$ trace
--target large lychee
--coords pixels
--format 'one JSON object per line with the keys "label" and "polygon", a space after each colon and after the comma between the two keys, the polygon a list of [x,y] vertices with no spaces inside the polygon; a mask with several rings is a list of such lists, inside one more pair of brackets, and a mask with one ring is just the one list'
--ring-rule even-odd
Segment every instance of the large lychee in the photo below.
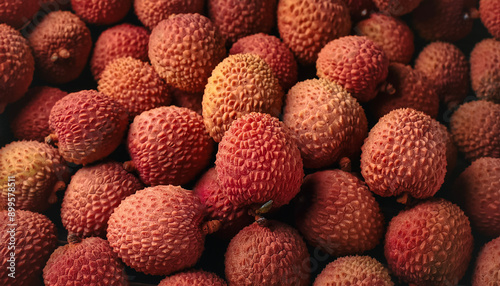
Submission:
{"label": "large lychee", "polygon": [[408,195],[415,198],[427,198],[433,196],[440,188],[444,181],[446,173],[446,140],[438,122],[422,112],[409,108],[395,109],[382,117],[370,131],[362,147],[361,162],[361,173],[371,191],[382,196],[402,196],[403,203]]}
{"label": "large lychee", "polygon": [[46,138],[46,143],[53,143],[57,145],[60,153],[65,160],[77,164],[88,164],[104,158],[113,152],[123,140],[123,137],[128,126],[128,114],[125,109],[121,105],[95,90],[85,90],[78,92],[70,93],[55,104],[51,111],[49,119],[49,124],[53,133]]}
{"label": "large lychee", "polygon": [[499,273],[500,265],[500,237],[498,237],[490,241],[483,246],[480,251],[476,260],[472,280],[472,286],[494,285],[498,285],[500,282],[500,277]]}
{"label": "large lychee", "polygon": [[347,36],[332,41],[323,47],[318,55],[318,59],[316,63],[317,73],[318,77],[327,79],[336,82],[345,88],[354,97],[361,102],[365,102],[374,98],[377,94],[379,87],[387,77],[389,61],[382,49],[372,41],[366,37],[362,36]]}
{"label": "large lychee", "polygon": [[167,184],[180,185],[185,184],[191,180],[197,175],[208,165],[211,158],[214,144],[206,131],[201,115],[190,109],[174,106],[163,106],[142,113],[136,117],[130,127],[127,140],[127,147],[133,163],[133,167],[137,170],[142,181],[147,185],[163,185]]}
{"label": "large lychee", "polygon": [[36,141],[14,141],[0,149],[0,187],[1,191],[0,198],[1,209],[6,209],[13,204],[16,210],[27,210],[39,212],[45,211],[49,206],[57,201],[56,192],[64,188],[66,183],[69,178],[69,169],[58,150],[44,143]]}
{"label": "large lychee", "polygon": [[226,51],[224,41],[214,24],[206,17],[199,14],[176,14],[160,22],[152,31],[149,43],[149,56],[152,65],[161,77],[170,85],[181,90],[193,92],[202,91],[205,87],[208,78],[215,67],[226,55]]}
{"label": "large lychee", "polygon": [[458,281],[463,277],[471,259],[471,255],[473,248],[473,239],[468,219],[459,207],[443,199],[431,199],[401,212],[391,219],[386,233],[384,250],[388,265],[393,274],[402,280],[413,285],[457,285]]}
{"label": "large lychee", "polygon": [[220,277],[213,273],[201,270],[190,270],[192,271],[181,272],[165,278],[161,280],[158,286],[183,286],[187,285],[196,286],[227,286],[227,283]]}
{"label": "large lychee", "polygon": [[177,186],[163,185],[143,189],[124,199],[120,205],[115,209],[108,222],[107,237],[113,249],[123,261],[127,265],[143,273],[155,275],[168,275],[174,272],[193,266],[199,259],[204,248],[205,233],[202,227],[204,212],[204,207],[197,196],[192,192]]}
{"label": "large lychee", "polygon": [[380,242],[384,232],[384,218],[379,207],[373,195],[365,184],[353,174],[339,170],[326,170],[313,173],[306,176],[302,185],[300,195],[304,196],[304,203],[297,206],[297,214],[296,223],[298,229],[310,244],[333,256],[339,256],[359,254],[372,249]]}
{"label": "large lychee", "polygon": [[174,14],[191,13],[196,13],[203,14],[205,1],[203,0],[171,0],[167,1],[159,0],[134,0],[134,9],[135,13],[144,26],[151,30],[160,22],[165,19]]}
{"label": "large lychee", "polygon": [[74,234],[80,237],[93,236],[105,236],[107,226],[107,222],[112,212],[121,202],[125,198],[143,187],[138,178],[131,174],[125,171],[121,164],[117,162],[107,162],[91,166],[87,166],[80,169],[73,175],[65,193],[61,209],[61,215],[62,223],[69,233]]}
{"label": "large lychee", "polygon": [[479,11],[481,20],[484,25],[488,30],[490,34],[497,39],[500,39],[500,6],[496,0],[479,0]]}
{"label": "large lychee", "polygon": [[43,277],[46,286],[73,285],[95,285],[124,286],[128,285],[128,279],[123,265],[106,240],[96,237],[90,237],[83,240],[76,236],[70,235],[68,238],[68,244],[59,247],[52,253],[43,270]]}
{"label": "large lychee", "polygon": [[220,186],[225,196],[238,207],[247,205],[260,204],[273,200],[273,207],[279,207],[286,204],[299,192],[304,174],[303,165],[299,150],[288,129],[278,119],[268,114],[252,112],[234,121],[219,144],[215,162],[215,166]]}
{"label": "large lychee", "polygon": [[69,82],[79,77],[86,65],[92,46],[92,41],[90,31],[85,24],[78,16],[68,11],[57,11],[49,13],[33,30],[28,38],[33,51],[36,67],[37,75],[44,80],[53,84],[61,84]]}
{"label": "large lychee", "polygon": [[329,42],[334,39],[348,35],[351,28],[351,21],[348,8],[343,0],[279,0],[277,8],[277,24],[280,36],[283,41],[291,50],[299,63],[307,65],[314,64],[321,49]]}
{"label": "large lychee", "polygon": [[379,10],[386,13],[396,16],[401,16],[409,13],[419,6],[422,0],[373,0],[374,3]]}
{"label": "large lychee", "polygon": [[225,258],[225,272],[227,281],[230,286],[242,285],[260,285],[264,286],[277,285],[295,285],[302,286],[309,285],[310,272],[309,254],[305,243],[297,230],[283,223],[276,221],[266,221],[263,225],[256,223],[251,224],[240,231],[231,241],[226,251]]}
{"label": "large lychee", "polygon": [[470,65],[471,69],[470,72],[472,87],[478,98],[489,100],[500,103],[500,40],[490,39],[484,39],[475,45],[470,55]]}
{"label": "large lychee", "polygon": [[90,24],[101,25],[110,25],[118,22],[125,17],[132,6],[132,0],[71,0],[71,6],[76,15],[80,17],[83,21]]}
{"label": "large lychee", "polygon": [[328,264],[315,279],[313,286],[347,285],[368,286],[393,286],[394,284],[387,268],[377,260],[369,256],[348,256],[338,258],[334,261]]}
{"label": "large lychee", "polygon": [[0,211],[0,238],[3,243],[0,246],[1,261],[3,266],[0,270],[0,282],[2,285],[25,286],[39,285],[42,270],[48,260],[50,255],[57,245],[57,235],[55,226],[46,216],[41,214],[17,209],[13,206],[11,210],[4,210]]}
{"label": "large lychee", "polygon": [[26,26],[41,7],[39,0],[3,0],[0,4],[0,23],[4,23],[17,29],[20,29]]}
{"label": "large lychee", "polygon": [[459,151],[462,152],[469,161],[473,161],[481,157],[489,157],[500,158],[500,104],[482,100],[463,103],[452,115],[450,119],[450,131],[453,137],[455,143]]}
{"label": "large lychee", "polygon": [[26,39],[20,33],[10,26],[4,24],[0,24],[0,63],[1,61],[0,70],[0,115],[4,111],[6,104],[19,100],[27,91],[32,81],[35,67],[33,55]]}
{"label": "large lychee", "polygon": [[349,157],[358,152],[367,134],[367,120],[363,109],[356,100],[342,87],[325,79],[312,79],[298,83],[290,89],[287,95],[283,115],[283,122],[289,129],[300,150],[304,165],[308,168],[319,168],[331,165],[344,157]]}
{"label": "large lychee", "polygon": [[218,64],[212,72],[205,89],[202,102],[202,114],[205,125],[211,137],[218,143],[233,121],[250,112],[258,112],[267,113],[273,116],[277,117],[281,111],[284,94],[278,79],[274,74],[270,66],[260,56],[253,54],[238,54],[231,55]]}

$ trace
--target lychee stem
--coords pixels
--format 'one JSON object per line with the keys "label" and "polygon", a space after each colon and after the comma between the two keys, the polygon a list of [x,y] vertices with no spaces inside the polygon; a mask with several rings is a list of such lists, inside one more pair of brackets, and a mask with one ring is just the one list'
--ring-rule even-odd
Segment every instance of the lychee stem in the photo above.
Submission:
{"label": "lychee stem", "polygon": [[339,164],[341,170],[347,172],[351,172],[352,169],[351,164],[351,160],[349,158],[345,157],[344,157],[340,159]]}
{"label": "lychee stem", "polygon": [[50,195],[48,199],[49,204],[53,204],[57,202],[57,198],[56,193],[65,189],[66,187],[66,183],[62,181],[58,181],[54,186],[53,191]]}
{"label": "lychee stem", "polygon": [[409,197],[408,193],[404,193],[402,194],[396,199],[397,201],[398,202],[402,204],[407,204],[409,199]]}
{"label": "lychee stem", "polygon": [[273,204],[273,200],[270,200],[257,208],[251,208],[248,210],[248,214],[252,216],[254,216],[256,221],[259,222],[259,220],[265,219],[262,215],[269,212],[272,208]]}
{"label": "lychee stem", "polygon": [[469,11],[464,14],[464,20],[472,19],[478,19],[480,18],[480,14],[477,8],[473,7],[469,10]]}
{"label": "lychee stem", "polygon": [[137,169],[133,161],[127,161],[123,163],[123,166],[124,170],[130,173],[136,172],[137,170]]}
{"label": "lychee stem", "polygon": [[222,224],[220,220],[212,220],[205,222],[202,226],[202,233],[205,235],[211,234],[217,231],[221,228]]}
{"label": "lychee stem", "polygon": [[45,143],[50,144],[48,145],[53,145],[57,146],[58,140],[58,138],[56,134],[51,134],[46,137],[45,138]]}
{"label": "lychee stem", "polygon": [[82,238],[76,234],[72,233],[69,233],[67,239],[68,243],[71,244],[76,244],[81,242],[82,240]]}
{"label": "lychee stem", "polygon": [[391,83],[385,82],[380,86],[380,92],[383,92],[387,94],[392,95],[396,93],[396,89],[395,88]]}

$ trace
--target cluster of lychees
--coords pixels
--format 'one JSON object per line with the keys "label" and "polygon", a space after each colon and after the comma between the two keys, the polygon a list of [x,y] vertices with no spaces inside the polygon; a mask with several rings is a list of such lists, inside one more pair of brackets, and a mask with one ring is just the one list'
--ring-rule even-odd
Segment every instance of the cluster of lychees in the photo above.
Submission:
{"label": "cluster of lychees", "polygon": [[[500,0],[13,0],[0,2],[0,133],[0,178],[0,285],[130,285],[136,276],[153,278],[155,285],[422,285],[500,285]],[[465,52],[460,43],[474,38],[470,51]],[[206,240],[208,236],[221,243],[215,250]],[[209,251],[222,253],[215,258],[201,259]],[[473,38],[473,25],[483,34]],[[67,234],[67,242],[56,239]]]}

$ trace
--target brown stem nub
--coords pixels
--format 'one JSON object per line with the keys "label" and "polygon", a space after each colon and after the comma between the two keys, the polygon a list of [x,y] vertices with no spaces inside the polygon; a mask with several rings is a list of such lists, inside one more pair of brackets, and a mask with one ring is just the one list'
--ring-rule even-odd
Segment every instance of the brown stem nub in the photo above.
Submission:
{"label": "brown stem nub", "polygon": [[53,204],[57,202],[57,198],[56,193],[60,191],[63,191],[66,187],[66,183],[62,181],[59,181],[54,185],[53,190],[48,199],[49,204]]}
{"label": "brown stem nub", "polygon": [[347,172],[351,172],[352,168],[351,167],[351,161],[348,157],[344,157],[340,159],[339,164],[341,170]]}
{"label": "brown stem nub", "polygon": [[49,144],[50,145],[56,145],[57,147],[58,139],[58,138],[56,134],[51,134],[46,137],[45,138],[45,143]]}
{"label": "brown stem nub", "polygon": [[132,173],[137,171],[136,167],[133,161],[127,161],[123,163],[123,167],[127,172]]}
{"label": "brown stem nub", "polygon": [[256,223],[261,226],[265,226],[267,223],[268,222],[266,218],[264,217],[260,217],[259,215],[258,219],[256,216]]}
{"label": "brown stem nub", "polygon": [[402,193],[399,197],[397,197],[396,201],[403,204],[407,204],[410,198],[408,194],[408,193],[404,192],[406,193]]}
{"label": "brown stem nub", "polygon": [[217,231],[221,228],[222,224],[220,220],[212,220],[205,222],[202,226],[202,230],[203,234],[208,235],[206,234],[211,234]]}
{"label": "brown stem nub", "polygon": [[396,89],[395,88],[391,83],[385,82],[380,87],[380,92],[383,92],[389,95],[392,95],[396,93]]}
{"label": "brown stem nub", "polygon": [[464,18],[465,20],[470,19],[479,19],[480,17],[480,13],[478,9],[474,7],[472,7],[468,12],[464,14]]}
{"label": "brown stem nub", "polygon": [[269,201],[265,203],[259,208],[255,211],[256,216],[257,215],[261,215],[269,212],[272,208],[273,204],[273,200],[269,200]]}
{"label": "brown stem nub", "polygon": [[82,240],[82,238],[76,234],[72,233],[69,233],[67,237],[67,240],[69,244],[76,244],[81,242]]}

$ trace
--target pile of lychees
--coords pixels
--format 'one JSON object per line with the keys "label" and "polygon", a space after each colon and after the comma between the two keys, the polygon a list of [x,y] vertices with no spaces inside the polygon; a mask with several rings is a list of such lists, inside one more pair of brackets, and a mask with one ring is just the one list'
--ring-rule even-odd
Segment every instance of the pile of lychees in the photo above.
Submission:
{"label": "pile of lychees", "polygon": [[500,285],[500,0],[2,0],[0,8],[0,285],[167,285],[471,285],[475,286]]}

